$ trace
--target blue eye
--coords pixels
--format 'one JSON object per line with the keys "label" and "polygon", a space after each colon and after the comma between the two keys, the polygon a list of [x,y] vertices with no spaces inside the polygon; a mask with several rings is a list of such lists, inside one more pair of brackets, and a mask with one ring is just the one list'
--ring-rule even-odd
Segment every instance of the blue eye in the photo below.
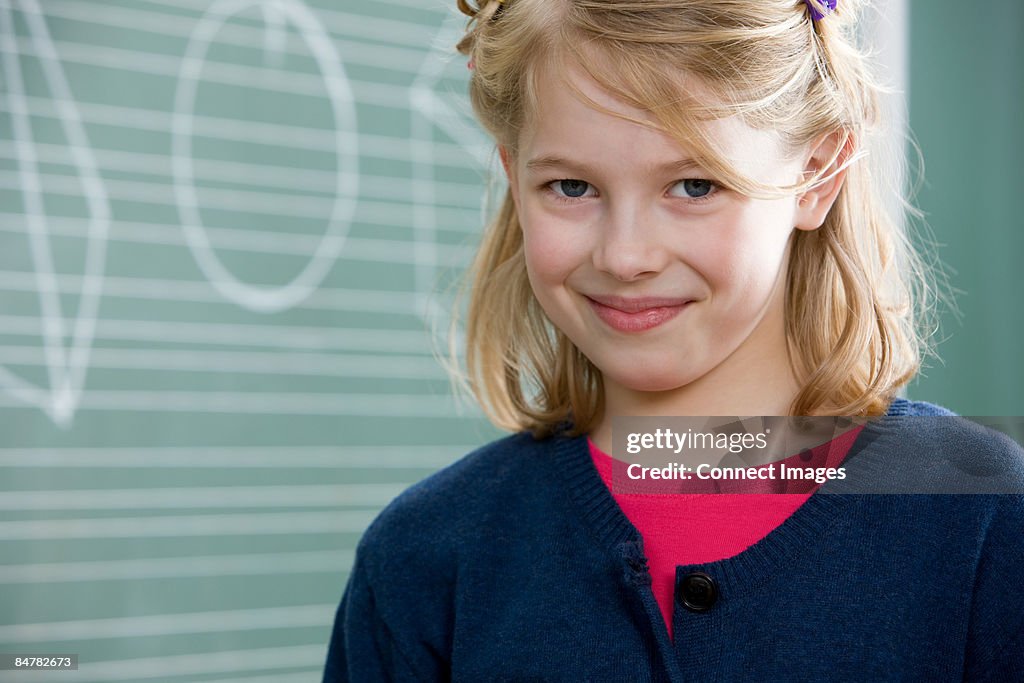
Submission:
{"label": "blue eye", "polygon": [[[578,179],[559,179],[546,182],[541,186],[543,190],[551,194],[556,201],[566,204],[573,204],[581,202],[590,184]],[[714,182],[706,179],[685,179],[677,181],[676,185],[682,184],[687,195],[685,199],[691,203],[699,203],[711,200],[719,188]]]}
{"label": "blue eye", "polygon": [[567,195],[568,199],[576,199],[581,197],[585,194],[586,188],[589,184],[584,181],[573,179],[561,179],[563,180],[553,181],[549,185],[557,184],[558,188]]}
{"label": "blue eye", "polygon": [[688,179],[680,181],[688,195],[692,192],[696,192],[696,195],[691,195],[691,199],[700,199],[710,195],[714,186],[711,181],[704,179]]}

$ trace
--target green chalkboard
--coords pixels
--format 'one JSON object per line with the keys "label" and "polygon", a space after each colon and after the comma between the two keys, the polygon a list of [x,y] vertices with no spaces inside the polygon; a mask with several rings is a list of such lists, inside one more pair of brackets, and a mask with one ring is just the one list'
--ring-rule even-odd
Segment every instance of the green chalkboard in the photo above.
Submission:
{"label": "green chalkboard", "polygon": [[464,24],[452,3],[417,0],[0,0],[0,503],[0,652],[78,653],[78,672],[0,674],[4,681],[319,681],[334,613],[361,533],[376,512],[402,489],[499,434],[470,402],[455,397],[433,350],[443,342],[451,305],[447,289],[477,243],[487,210],[482,200],[490,147],[468,113],[465,60],[453,50]]}
{"label": "green chalkboard", "polygon": [[940,247],[938,253],[956,290],[956,310],[946,307],[939,336],[941,363],[933,362],[908,393],[946,405],[964,415],[1024,416],[1024,368],[1019,341],[1024,335],[1024,306],[1019,305],[1024,288],[1024,271],[1019,264],[1024,253],[1024,222],[1019,202],[1024,154],[1024,129],[1019,125],[1024,112],[1024,4],[1017,0],[999,0],[985,4],[983,12],[973,3],[917,1],[911,3],[910,40],[911,49],[909,103],[910,123],[924,156],[924,180],[917,200]]}
{"label": "green chalkboard", "polygon": [[[470,402],[454,396],[433,349],[443,343],[450,312],[448,288],[466,264],[491,209],[483,197],[486,178],[500,178],[490,141],[468,115],[465,59],[453,51],[466,22],[449,0],[0,0],[0,652],[79,654],[78,672],[1,674],[3,681],[255,681],[287,683],[319,681],[334,613],[361,533],[380,509],[406,486],[500,435]],[[1024,231],[1014,203],[1022,149],[1021,3],[1002,0],[981,13],[969,3],[900,1],[885,4],[870,33],[899,55],[909,34],[909,122],[925,156],[927,182],[919,197],[960,295],[961,320],[946,314],[942,358],[908,393],[971,415],[1022,414],[1021,363],[1014,340],[1024,334],[1020,296]]]}

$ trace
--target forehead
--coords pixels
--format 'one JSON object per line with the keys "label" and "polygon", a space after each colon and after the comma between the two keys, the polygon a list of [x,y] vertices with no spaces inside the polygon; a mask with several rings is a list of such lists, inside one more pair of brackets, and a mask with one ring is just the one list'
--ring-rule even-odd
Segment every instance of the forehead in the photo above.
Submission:
{"label": "forehead", "polygon": [[[651,112],[635,107],[612,96],[577,66],[571,65],[565,68],[566,78],[589,99],[620,116],[608,114],[581,100],[559,74],[551,70],[540,70],[537,79],[535,114],[522,133],[520,147],[524,161],[541,157],[555,156],[594,165],[631,171],[666,166],[681,160],[693,158],[694,150],[680,144],[668,134],[619,117],[624,116],[645,121],[659,128],[661,124]],[[763,177],[779,164],[781,157],[780,139],[775,133],[752,128],[736,116],[699,123],[713,140],[724,161],[741,172]],[[693,78],[681,74],[679,92],[699,101],[709,97],[707,89]]]}

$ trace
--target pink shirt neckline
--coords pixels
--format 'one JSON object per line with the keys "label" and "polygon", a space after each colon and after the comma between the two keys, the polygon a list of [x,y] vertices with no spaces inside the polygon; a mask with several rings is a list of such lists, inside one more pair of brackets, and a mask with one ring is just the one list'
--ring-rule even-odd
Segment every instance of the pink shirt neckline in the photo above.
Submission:
{"label": "pink shirt neckline", "polygon": [[[702,480],[668,482],[672,486],[663,493],[645,486],[644,492],[617,493],[613,485],[613,472],[617,483],[623,482],[626,464],[601,451],[588,436],[587,440],[593,464],[619,506],[641,535],[652,579],[652,590],[666,626],[669,637],[673,638],[673,619],[676,567],[713,562],[735,556],[762,539],[780,525],[816,491],[819,485],[811,480],[799,481],[796,486],[772,480],[744,480],[727,482],[726,493],[717,493]],[[839,467],[862,428],[856,428],[808,452],[793,455],[782,461],[788,466]]]}

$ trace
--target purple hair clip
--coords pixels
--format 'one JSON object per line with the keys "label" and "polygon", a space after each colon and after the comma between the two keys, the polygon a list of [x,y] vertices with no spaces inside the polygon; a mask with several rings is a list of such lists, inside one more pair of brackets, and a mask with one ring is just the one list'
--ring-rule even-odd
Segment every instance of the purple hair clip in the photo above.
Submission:
{"label": "purple hair clip", "polygon": [[[804,0],[807,7],[810,10],[813,21],[820,21],[826,16],[818,11],[814,6],[810,0]],[[829,11],[830,12],[835,10],[838,0],[822,0],[822,4],[828,7]]]}

